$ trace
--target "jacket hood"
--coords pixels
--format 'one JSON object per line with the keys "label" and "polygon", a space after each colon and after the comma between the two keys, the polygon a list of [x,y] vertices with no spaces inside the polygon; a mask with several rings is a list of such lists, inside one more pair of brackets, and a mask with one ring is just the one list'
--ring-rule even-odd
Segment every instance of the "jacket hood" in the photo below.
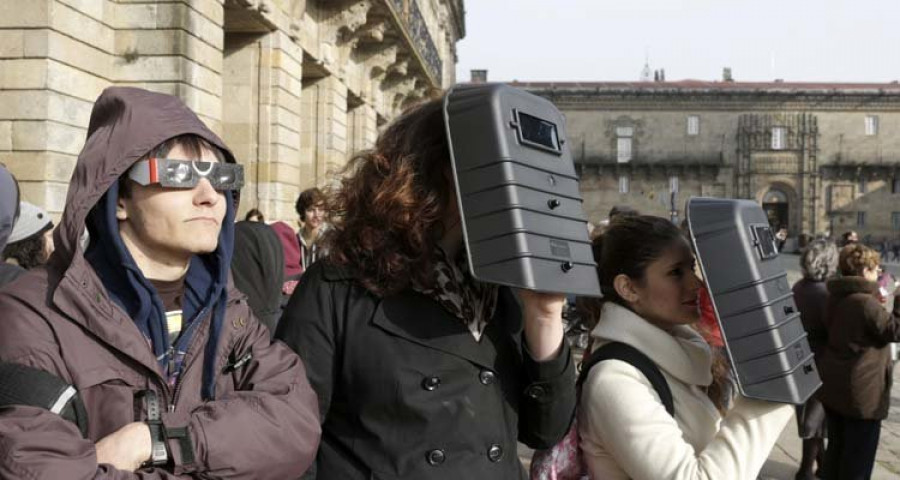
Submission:
{"label": "jacket hood", "polygon": [[9,237],[14,227],[16,213],[18,210],[19,203],[17,186],[12,176],[4,167],[0,166],[0,252],[4,249],[7,243]]}
{"label": "jacket hood", "polygon": [[242,221],[235,224],[235,249],[232,261],[232,273],[235,286],[248,297],[248,303],[256,315],[274,332],[275,323],[280,315],[282,296],[281,290],[284,256],[281,244],[273,229],[264,223],[249,221]]}
{"label": "jacket hood", "polygon": [[[205,126],[199,118],[176,97],[133,88],[114,87],[105,90],[95,103],[91,116],[86,143],[79,157],[70,183],[65,210],[55,235],[56,251],[51,259],[53,269],[62,273],[61,278],[88,266],[96,272],[112,300],[128,314],[147,339],[163,370],[171,354],[163,304],[155,290],[139,269],[121,238],[115,213],[118,194],[118,179],[140,158],[167,140],[182,135],[191,134],[201,137],[222,151],[227,162],[234,163],[234,157],[221,140]],[[205,354],[203,393],[204,398],[214,398],[214,359],[225,311],[229,269],[233,247],[235,205],[233,195],[225,194],[227,208],[216,251],[192,258],[186,277],[183,301],[183,317],[188,323],[174,347],[184,352],[196,326],[207,318],[211,322]],[[81,239],[86,227],[90,235],[90,243],[86,252],[82,250]],[[51,290],[58,283],[51,278]]]}
{"label": "jacket hood", "polygon": [[863,277],[859,276],[846,276],[832,279],[827,282],[827,287],[829,294],[840,297],[846,296],[857,293],[872,294],[876,293],[878,289],[878,283],[869,281]]}

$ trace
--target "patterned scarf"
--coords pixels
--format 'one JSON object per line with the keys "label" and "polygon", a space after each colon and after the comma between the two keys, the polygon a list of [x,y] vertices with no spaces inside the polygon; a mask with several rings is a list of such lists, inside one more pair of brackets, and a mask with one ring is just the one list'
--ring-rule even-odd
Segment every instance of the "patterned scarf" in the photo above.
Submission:
{"label": "patterned scarf", "polygon": [[434,286],[427,288],[414,283],[412,288],[438,302],[443,308],[463,322],[467,327],[477,342],[480,342],[482,334],[489,320],[493,316],[497,301],[498,290],[496,286],[476,281],[470,273],[468,263],[464,254],[459,255],[455,262],[449,262],[443,250],[437,249],[437,260],[434,266]]}

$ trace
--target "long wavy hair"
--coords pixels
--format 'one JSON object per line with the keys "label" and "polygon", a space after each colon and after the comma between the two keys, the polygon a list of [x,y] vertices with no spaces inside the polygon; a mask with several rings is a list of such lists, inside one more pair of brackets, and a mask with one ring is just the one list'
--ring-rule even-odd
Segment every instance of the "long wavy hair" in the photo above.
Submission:
{"label": "long wavy hair", "polygon": [[448,227],[442,223],[455,199],[450,161],[443,120],[441,98],[435,98],[408,110],[387,127],[377,140],[374,149],[357,154],[346,167],[339,185],[331,193],[326,203],[331,225],[323,240],[329,250],[329,261],[350,270],[368,291],[383,297],[401,291],[413,282],[427,286],[433,283],[432,273],[437,245]]}

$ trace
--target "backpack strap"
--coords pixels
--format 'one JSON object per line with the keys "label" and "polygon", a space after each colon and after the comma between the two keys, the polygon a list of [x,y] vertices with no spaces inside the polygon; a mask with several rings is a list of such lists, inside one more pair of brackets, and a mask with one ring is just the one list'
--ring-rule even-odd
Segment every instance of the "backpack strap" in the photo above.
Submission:
{"label": "backpack strap", "polygon": [[591,368],[598,363],[605,360],[620,360],[638,369],[650,382],[652,386],[659,396],[668,413],[674,417],[674,403],[672,394],[667,381],[655,363],[644,354],[632,346],[618,342],[612,342],[602,346],[590,354],[582,361],[580,373],[576,384],[579,390],[579,399],[581,386],[586,379]]}
{"label": "backpack strap", "polygon": [[79,394],[75,388],[53,374],[28,366],[5,362],[0,364],[0,407],[22,405],[42,408],[60,416],[76,425],[84,438],[88,438],[88,427],[86,410]]}

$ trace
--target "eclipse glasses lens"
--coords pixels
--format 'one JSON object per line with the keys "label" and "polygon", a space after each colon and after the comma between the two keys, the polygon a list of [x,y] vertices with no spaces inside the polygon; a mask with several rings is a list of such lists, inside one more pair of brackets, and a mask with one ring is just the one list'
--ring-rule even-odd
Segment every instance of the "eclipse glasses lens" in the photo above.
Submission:
{"label": "eclipse glasses lens", "polygon": [[155,158],[139,161],[132,166],[128,174],[131,179],[142,185],[148,185],[157,183],[164,187],[173,188],[194,188],[202,178],[206,178],[214,189],[221,191],[228,190],[239,190],[243,185],[243,166],[236,164],[159,158]]}

